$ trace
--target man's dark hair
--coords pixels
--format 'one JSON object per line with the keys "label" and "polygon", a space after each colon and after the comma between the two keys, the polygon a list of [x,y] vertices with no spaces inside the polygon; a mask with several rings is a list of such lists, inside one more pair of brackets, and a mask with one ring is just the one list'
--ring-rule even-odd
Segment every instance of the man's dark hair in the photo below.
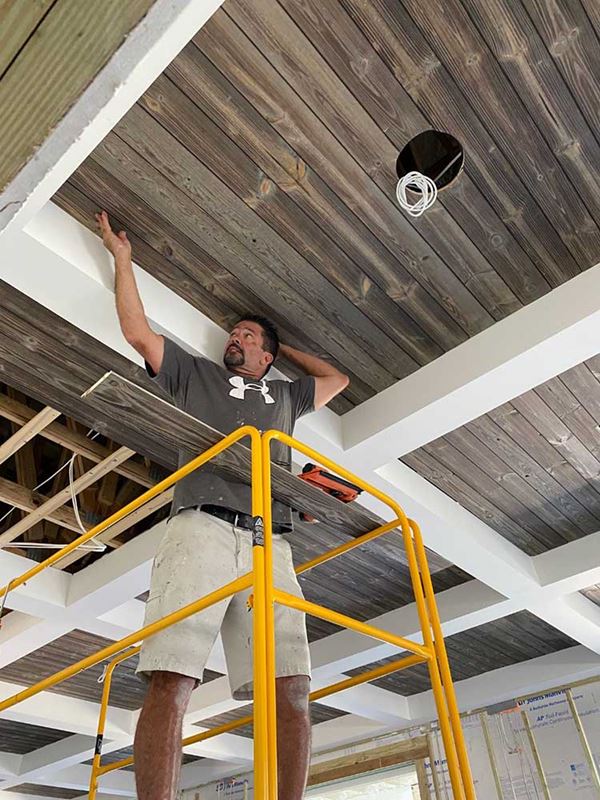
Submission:
{"label": "man's dark hair", "polygon": [[277,358],[280,343],[277,328],[268,318],[258,314],[248,313],[239,318],[237,324],[246,321],[254,322],[260,326],[263,332],[264,349],[273,355],[273,362]]}

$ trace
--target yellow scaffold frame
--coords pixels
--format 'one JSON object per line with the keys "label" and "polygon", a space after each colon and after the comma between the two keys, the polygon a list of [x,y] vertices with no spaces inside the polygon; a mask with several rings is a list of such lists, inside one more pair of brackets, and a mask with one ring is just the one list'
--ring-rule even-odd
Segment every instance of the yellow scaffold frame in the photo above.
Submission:
{"label": "yellow scaffold frame", "polygon": [[[244,426],[230,434],[67,546],[0,589],[0,599],[62,558],[236,443],[246,438],[250,438],[252,514],[256,521],[253,539],[253,567],[250,572],[154,623],[135,632],[1,702],[1,712],[82,671],[114,656],[106,669],[98,726],[98,732],[90,782],[90,800],[95,800],[98,777],[133,763],[132,757],[102,767],[101,753],[112,675],[117,665],[139,652],[138,642],[220,601],[252,586],[254,669],[254,714],[184,739],[182,746],[196,743],[254,722],[254,792],[256,800],[277,800],[274,604],[279,603],[385,642],[412,653],[390,663],[310,693],[312,702],[337,692],[423,662],[428,664],[453,793],[455,800],[476,800],[458,709],[423,541],[418,525],[407,517],[395,501],[355,475],[306,445],[279,431],[272,430],[261,434],[255,427]],[[272,441],[278,441],[303,454],[363,489],[389,507],[395,516],[393,520],[298,567],[295,571],[300,574],[399,527],[402,533],[423,639],[422,645],[282,591],[273,585],[271,463]]]}

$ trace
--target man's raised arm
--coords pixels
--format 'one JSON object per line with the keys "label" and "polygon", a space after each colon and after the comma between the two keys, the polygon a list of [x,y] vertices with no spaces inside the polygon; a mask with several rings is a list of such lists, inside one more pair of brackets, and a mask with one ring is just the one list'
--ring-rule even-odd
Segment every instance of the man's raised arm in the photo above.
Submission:
{"label": "man's raised arm", "polygon": [[121,329],[126,340],[145,360],[156,374],[160,371],[164,352],[164,338],[154,332],[149,326],[134,276],[131,255],[131,245],[124,230],[115,235],[110,225],[107,213],[103,211],[95,216],[105,246],[114,257],[115,269],[115,284],[116,306]]}
{"label": "man's raised arm", "polygon": [[314,406],[316,411],[325,405],[349,385],[349,377],[338,370],[330,364],[322,359],[295,349],[287,345],[280,344],[279,354],[311,376],[315,377],[315,391]]}

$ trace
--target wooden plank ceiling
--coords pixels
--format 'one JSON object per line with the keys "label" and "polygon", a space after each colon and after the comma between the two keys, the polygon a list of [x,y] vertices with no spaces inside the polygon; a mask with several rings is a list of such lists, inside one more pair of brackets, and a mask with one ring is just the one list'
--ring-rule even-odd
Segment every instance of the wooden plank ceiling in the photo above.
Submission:
{"label": "wooden plank ceiling", "polygon": [[600,530],[600,357],[595,357],[401,459],[493,528],[530,555],[535,555]]}
{"label": "wooden plank ceiling", "polygon": [[[562,650],[577,644],[571,638],[526,611],[523,611],[509,616],[445,638],[453,679],[459,681],[496,669],[525,661]],[[416,694],[431,689],[427,665],[419,665],[413,668],[386,676],[373,682],[373,684],[403,695]],[[389,662],[396,656],[354,669],[348,674],[355,675]]]}
{"label": "wooden plank ceiling", "polygon": [[[253,713],[253,705],[249,704],[229,712],[224,713],[202,721],[195,724],[199,727],[213,728],[220,726],[249,715]],[[311,714],[311,720],[313,725],[343,716],[345,716],[345,712],[335,709],[327,707],[315,702],[310,704]],[[250,724],[234,730],[237,735],[241,735],[247,738],[252,738],[253,734],[253,725]]]}
{"label": "wooden plank ceiling", "polygon": [[6,719],[0,719],[0,752],[26,754],[40,748],[72,736],[70,732],[18,722]]}
{"label": "wooden plank ceiling", "polygon": [[[593,1],[433,0],[424,5],[414,0],[228,0],[59,191],[54,201],[92,230],[95,211],[103,207],[130,236],[138,264],[225,329],[247,309],[272,316],[286,342],[326,357],[350,375],[352,384],[331,407],[342,413],[600,261],[600,196],[595,175],[600,153],[600,13]],[[598,426],[600,422],[599,365],[594,360],[404,459],[531,555],[599,529],[600,509]],[[148,439],[135,425],[91,407],[79,396],[110,369],[149,388],[140,369],[6,284],[0,283],[0,376],[9,385],[171,469],[177,460],[171,444]],[[301,579],[310,598],[366,619],[411,601],[405,569],[374,550],[320,567]],[[396,155],[409,139],[430,126],[451,132],[464,144],[465,171],[425,216],[415,221],[401,212],[394,199]],[[450,638],[451,656],[458,679],[572,645],[570,640],[525,613]],[[2,679],[34,683],[44,662],[49,672],[102,645],[103,641],[77,630],[0,671]],[[326,526],[301,526],[293,544],[297,563],[320,551],[336,535]],[[127,666],[115,680],[113,704],[138,708],[144,690]],[[57,689],[87,699],[96,698],[96,675],[90,671]],[[386,678],[386,688],[411,694],[427,687],[418,673]],[[435,574],[437,590],[470,578],[452,566]],[[333,631],[326,623],[311,621],[311,640]]]}
{"label": "wooden plank ceiling", "polygon": [[73,798],[81,796],[81,790],[77,789],[68,789],[61,787],[51,786],[47,786],[40,784],[31,784],[25,783],[2,790],[5,791],[17,793],[22,796],[37,796],[53,798],[57,798],[57,800],[72,800]]}
{"label": "wooden plank ceiling", "polygon": [[[103,753],[102,758],[102,764],[107,765],[124,759],[133,757],[134,752],[132,746],[109,752]],[[203,760],[202,757],[194,756],[186,753],[182,753],[182,764],[186,764]],[[122,768],[122,769],[132,772],[135,768],[133,764],[131,764]],[[93,762],[91,758],[89,761],[83,762],[91,766]]]}
{"label": "wooden plank ceiling", "polygon": [[[92,229],[94,211],[102,206],[131,234],[136,260],[148,271],[225,328],[245,307],[272,315],[288,342],[328,356],[352,377],[351,385],[334,407],[340,412],[362,401],[600,260],[600,197],[594,172],[600,153],[596,136],[600,95],[597,34],[580,1],[547,4],[472,0],[436,0],[423,6],[415,0],[325,0],[228,0],[59,191],[55,201]],[[432,126],[454,133],[466,149],[466,171],[423,218],[412,220],[395,204],[395,161],[399,151],[413,135]]]}

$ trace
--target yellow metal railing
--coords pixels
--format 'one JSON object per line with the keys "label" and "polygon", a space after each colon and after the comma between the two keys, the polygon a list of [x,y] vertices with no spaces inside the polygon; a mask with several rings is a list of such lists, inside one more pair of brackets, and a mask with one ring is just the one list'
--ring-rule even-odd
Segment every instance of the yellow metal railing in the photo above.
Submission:
{"label": "yellow metal railing", "polygon": [[[256,428],[245,426],[232,433],[63,549],[0,588],[0,599],[62,558],[240,440],[250,438],[252,503],[252,514],[256,523],[253,538],[253,566],[251,572],[163,618],[135,632],[1,702],[0,712],[98,663],[116,655],[108,665],[104,680],[95,753],[91,772],[90,800],[95,800],[98,778],[102,775],[133,763],[132,758],[101,766],[101,754],[112,675],[118,664],[139,652],[140,646],[132,647],[146,638],[220,601],[252,586],[254,669],[254,714],[183,739],[183,747],[254,722],[255,800],[277,800],[277,775],[274,605],[279,603],[391,644],[412,653],[393,662],[312,692],[309,698],[313,701],[419,663],[428,664],[453,793],[455,800],[476,800],[451,676],[424,546],[418,525],[407,517],[395,501],[360,478],[304,444],[279,431],[259,432]],[[276,440],[300,452],[360,487],[389,507],[394,515],[393,520],[298,567],[295,571],[300,574],[388,532],[399,528],[402,533],[423,639],[422,645],[282,591],[273,585],[271,461],[271,443]]]}

